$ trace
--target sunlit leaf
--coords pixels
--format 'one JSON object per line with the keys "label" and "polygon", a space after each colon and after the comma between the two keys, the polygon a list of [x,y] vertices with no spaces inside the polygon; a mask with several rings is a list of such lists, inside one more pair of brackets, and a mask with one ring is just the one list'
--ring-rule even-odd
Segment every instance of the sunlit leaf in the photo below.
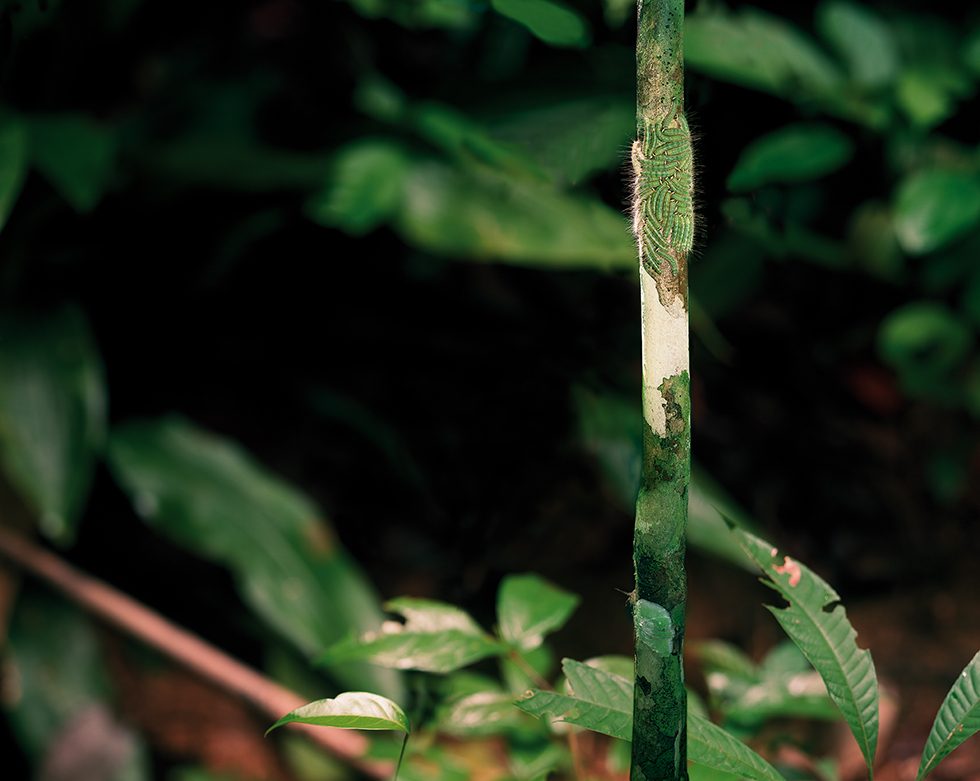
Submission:
{"label": "sunlit leaf", "polygon": [[974,174],[958,171],[933,169],[918,172],[905,179],[899,187],[895,200],[894,217],[896,234],[902,247],[911,254],[924,254],[940,248],[980,224],[980,179]]}
{"label": "sunlit leaf", "polygon": [[849,160],[853,152],[853,144],[845,134],[829,125],[809,123],[801,123],[783,127],[753,141],[742,153],[727,181],[729,189],[736,192],[754,189],[769,183],[792,183],[812,180],[837,170]]}
{"label": "sunlit leaf", "polygon": [[[137,512],[157,531],[186,548],[232,569],[245,602],[266,622],[310,657],[347,634],[380,627],[382,616],[379,603],[369,583],[348,554],[340,546],[316,505],[302,492],[270,473],[235,443],[203,430],[178,416],[127,424],[112,431],[108,458],[113,473],[129,495]],[[399,679],[388,671],[363,666],[332,669],[342,682],[366,684],[376,690],[400,696]]]}
{"label": "sunlit leaf", "polygon": [[980,730],[980,653],[978,653],[965,668],[951,688],[937,714],[925,746],[917,776],[917,781],[932,772],[948,755],[965,741]]}
{"label": "sunlit leaf", "polygon": [[529,29],[539,39],[554,46],[583,47],[590,43],[591,35],[587,22],[576,12],[556,0],[491,0],[492,7],[499,13],[510,18]]}
{"label": "sunlit leaf", "polygon": [[403,615],[405,622],[387,621],[377,630],[346,639],[332,646],[321,658],[321,662],[329,665],[354,661],[366,661],[379,666],[407,670],[412,669],[438,673],[449,673],[485,658],[502,653],[503,649],[496,641],[484,632],[468,614],[450,605],[429,600],[402,598],[385,603],[386,610]]}
{"label": "sunlit leaf", "polygon": [[499,589],[497,601],[497,613],[500,635],[506,641],[524,650],[530,650],[542,644],[545,635],[560,629],[572,614],[580,601],[578,597],[557,587],[540,577],[530,574],[526,575],[511,575],[504,578]]}
{"label": "sunlit leaf", "polygon": [[277,728],[290,723],[298,723],[348,729],[377,730],[390,730],[410,733],[410,727],[408,719],[401,707],[391,700],[376,694],[364,692],[343,692],[334,698],[318,700],[298,708],[283,716],[270,727],[266,734]]}
{"label": "sunlit leaf", "polygon": [[441,732],[460,737],[472,737],[498,735],[511,729],[527,729],[527,719],[514,705],[513,695],[497,689],[480,691],[452,698],[439,707],[436,717],[436,727]]}
{"label": "sunlit leaf", "polygon": [[0,462],[7,478],[38,518],[42,532],[60,542],[70,542],[86,500],[96,459],[105,438],[106,393],[99,354],[82,312],[70,307],[53,313],[18,316],[12,313],[0,318]]}
{"label": "sunlit leaf", "polygon": [[787,607],[768,607],[785,631],[824,680],[829,694],[840,710],[855,737],[870,770],[874,758],[878,734],[878,685],[870,652],[857,647],[855,630],[849,621],[839,596],[828,584],[804,565],[788,556],[779,557],[778,550],[766,541],[736,528],[732,532],[763,573],[768,583],[787,600]]}

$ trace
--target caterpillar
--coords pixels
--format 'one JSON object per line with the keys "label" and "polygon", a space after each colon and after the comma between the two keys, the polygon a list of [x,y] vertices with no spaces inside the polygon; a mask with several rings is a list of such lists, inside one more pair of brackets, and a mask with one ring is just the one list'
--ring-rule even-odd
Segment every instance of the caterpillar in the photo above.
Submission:
{"label": "caterpillar", "polygon": [[659,275],[665,261],[674,274],[679,274],[677,255],[685,255],[692,249],[694,234],[693,184],[693,155],[689,127],[683,112],[678,112],[659,123],[645,122],[641,138],[634,141],[632,149],[632,165],[634,173],[633,202],[633,227],[642,266],[650,274]]}

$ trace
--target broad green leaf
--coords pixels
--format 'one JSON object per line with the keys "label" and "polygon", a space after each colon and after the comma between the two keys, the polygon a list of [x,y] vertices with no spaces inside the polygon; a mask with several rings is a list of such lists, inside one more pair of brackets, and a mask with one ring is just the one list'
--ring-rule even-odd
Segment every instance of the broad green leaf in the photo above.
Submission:
{"label": "broad green leaf", "polygon": [[500,657],[501,676],[507,690],[512,693],[517,694],[525,692],[528,688],[537,686],[541,679],[549,680],[556,667],[556,660],[548,645],[542,645],[532,650],[522,652],[520,664],[507,655]]}
{"label": "broad green leaf", "polygon": [[14,118],[4,117],[0,123],[0,230],[4,226],[20,192],[28,167],[28,136],[22,122]]}
{"label": "broad green leaf", "polygon": [[69,308],[45,315],[19,316],[12,314],[0,317],[0,462],[8,480],[38,518],[42,532],[60,543],[71,542],[88,493],[97,456],[102,448],[105,435],[106,393],[99,354],[82,312]]}
{"label": "broad green leaf", "polygon": [[441,732],[459,737],[472,737],[496,735],[512,729],[527,730],[526,718],[514,705],[513,696],[498,689],[475,692],[450,699],[440,706],[436,714],[436,728]]}
{"label": "broad green leaf", "polygon": [[959,171],[933,169],[918,172],[905,179],[898,188],[894,208],[895,229],[900,245],[910,254],[924,254],[940,248],[980,224],[980,180],[976,175]]}
{"label": "broad green leaf", "polygon": [[775,94],[794,100],[832,99],[842,85],[842,76],[838,68],[816,45],[809,37],[783,20],[754,9],[746,9],[736,13],[714,7],[710,10],[690,15],[685,21],[684,62],[693,69],[714,77]]}
{"label": "broad green leaf", "polygon": [[895,40],[888,26],[874,13],[864,6],[845,0],[829,0],[820,5],[817,11],[817,27],[821,34],[833,47],[846,64],[852,80],[863,87],[880,88],[892,82],[897,74],[899,66],[899,58]]}
{"label": "broad green leaf", "polygon": [[917,776],[919,781],[933,771],[949,754],[980,729],[980,653],[977,653],[965,668],[951,688],[937,714],[925,746]]}
{"label": "broad green leaf", "polygon": [[270,727],[266,734],[279,727],[291,723],[299,723],[347,729],[378,730],[390,730],[410,733],[410,726],[406,714],[395,702],[376,694],[364,692],[343,692],[334,698],[318,700],[298,708],[283,716]]}
{"label": "broad green leaf", "polygon": [[729,643],[718,640],[712,640],[698,643],[695,652],[706,674],[709,678],[709,688],[711,687],[710,676],[715,673],[720,673],[749,682],[757,680],[760,675],[756,665],[741,650]]}
{"label": "broad green leaf", "polygon": [[935,392],[950,388],[948,378],[969,354],[973,338],[969,324],[942,303],[920,301],[907,304],[891,313],[881,323],[878,336],[878,349],[884,361],[898,371],[903,385],[910,393],[919,393],[942,400]]}
{"label": "broad green leaf", "polygon": [[503,652],[502,646],[484,632],[468,614],[450,605],[434,601],[408,598],[400,598],[386,603],[386,609],[404,616],[405,622],[385,621],[379,630],[348,638],[332,646],[321,658],[321,662],[329,665],[354,661],[366,661],[379,666],[407,670],[412,669],[438,673],[449,673],[480,660]]}
{"label": "broad green leaf", "polygon": [[630,740],[632,731],[632,681],[622,677],[570,659],[564,659],[562,665],[566,680],[566,693],[533,689],[516,703],[517,707],[539,718],[570,723],[623,740]]}
{"label": "broad green leaf", "polygon": [[434,160],[418,162],[407,177],[402,204],[394,224],[408,242],[422,249],[452,257],[494,261],[544,268],[633,269],[635,265],[635,248],[624,216],[595,197],[566,193],[547,183],[509,175],[485,166],[455,167]]}
{"label": "broad green leaf", "polygon": [[[233,572],[244,600],[261,619],[310,657],[345,636],[378,628],[383,618],[376,595],[360,570],[334,537],[319,508],[299,490],[271,474],[235,443],[199,428],[179,416],[126,424],[112,431],[108,453],[110,469],[130,497],[138,514],[160,533],[197,554],[228,567]],[[361,666],[332,669],[339,680],[400,696],[400,681],[394,673]]]}
{"label": "broad green leaf", "polygon": [[742,153],[727,181],[729,189],[736,192],[751,190],[770,183],[793,183],[816,179],[840,168],[850,159],[853,153],[853,144],[847,136],[832,126],[813,123],[799,123],[781,128],[753,141]]}
{"label": "broad green leaf", "polygon": [[839,596],[828,584],[804,565],[787,556],[779,557],[777,549],[767,542],[735,527],[733,533],[746,552],[763,572],[767,582],[789,602],[787,607],[768,607],[785,631],[824,680],[830,696],[841,712],[855,737],[870,770],[873,763],[878,735],[878,684],[870,651],[857,647],[855,630],[848,620]]}
{"label": "broad green leaf", "polygon": [[525,651],[534,649],[542,644],[544,636],[561,628],[572,614],[580,602],[578,597],[557,587],[536,575],[509,575],[502,580],[497,598],[497,616],[500,635],[507,642]]}
{"label": "broad green leaf", "polygon": [[734,774],[741,778],[757,781],[783,781],[783,777],[763,758],[728,732],[700,716],[688,713],[688,757],[692,762],[725,772]]}
{"label": "broad green leaf", "polygon": [[332,161],[325,187],[310,199],[306,208],[310,217],[321,224],[337,226],[354,235],[364,234],[390,218],[398,207],[403,197],[404,180],[409,166],[409,159],[399,146],[380,140],[362,139],[337,152]]}
{"label": "broad green leaf", "polygon": [[556,0],[491,0],[492,7],[500,14],[512,19],[525,27],[541,40],[554,46],[575,47],[585,47],[590,43],[591,35],[587,22],[576,12]]}
{"label": "broad green leaf", "polygon": [[88,212],[96,206],[109,186],[115,172],[116,154],[116,140],[111,130],[82,115],[67,114],[32,117],[30,121],[32,163],[77,212]]}

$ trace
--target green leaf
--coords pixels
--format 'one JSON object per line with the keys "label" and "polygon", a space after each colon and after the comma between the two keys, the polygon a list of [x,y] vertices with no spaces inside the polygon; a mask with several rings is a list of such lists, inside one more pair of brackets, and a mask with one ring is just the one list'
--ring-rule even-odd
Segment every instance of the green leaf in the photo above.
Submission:
{"label": "green leaf", "polygon": [[5,116],[0,124],[0,230],[4,226],[20,192],[28,167],[28,139],[26,130],[19,120]]}
{"label": "green leaf", "polygon": [[888,26],[875,14],[866,7],[844,0],[830,0],[821,4],[817,11],[817,27],[821,34],[834,48],[847,65],[852,80],[863,87],[880,88],[892,82],[898,73],[899,61],[896,43]]}
{"label": "green leaf", "polygon": [[684,35],[685,64],[693,69],[714,77],[782,96],[792,100],[832,100],[841,87],[842,76],[838,68],[816,45],[810,38],[783,20],[754,9],[746,9],[736,14],[718,7],[689,15],[686,21]]}
{"label": "green leaf", "polygon": [[[381,625],[382,615],[376,594],[360,570],[334,537],[319,508],[299,490],[271,474],[234,443],[199,428],[179,416],[131,423],[112,430],[108,452],[110,468],[142,517],[160,533],[197,554],[224,565],[234,573],[242,598],[261,619],[310,657],[350,633],[372,630]],[[332,669],[338,679],[400,696],[400,681],[394,674],[363,666]]]}
{"label": "green leaf", "polygon": [[561,628],[572,614],[580,602],[579,597],[563,590],[535,575],[509,575],[503,579],[497,596],[497,613],[500,635],[507,642],[525,651],[534,649],[542,644],[544,636]]}
{"label": "green leaf", "polygon": [[42,532],[63,544],[71,541],[87,497],[97,456],[103,445],[105,434],[106,396],[100,356],[82,312],[68,308],[44,316],[0,316],[0,464],[13,487],[38,517]]}
{"label": "green leaf", "polygon": [[333,158],[325,187],[310,199],[306,207],[309,217],[322,224],[337,226],[354,235],[362,235],[388,220],[395,212],[403,197],[404,180],[409,166],[409,158],[399,146],[382,140],[362,139],[338,151]]}
{"label": "green leaf", "polygon": [[980,180],[974,174],[958,171],[933,169],[914,173],[903,181],[897,191],[894,209],[894,221],[897,238],[905,251],[911,254],[924,254],[940,248],[977,226],[980,221]]}
{"label": "green leaf", "polygon": [[590,43],[591,35],[587,22],[576,12],[562,4],[553,0],[490,0],[494,10],[524,26],[540,39],[550,45],[564,47],[585,47]]}
{"label": "green leaf", "polygon": [[949,387],[948,378],[970,352],[973,337],[969,324],[943,304],[927,301],[911,302],[889,314],[881,323],[878,336],[878,349],[883,359],[899,373],[903,386],[910,392],[939,398],[934,393]]}
{"label": "green leaf", "polygon": [[406,622],[386,621],[379,630],[344,640],[334,645],[319,660],[327,665],[355,661],[366,661],[385,667],[408,670],[412,669],[438,673],[449,673],[487,657],[499,655],[504,649],[482,630],[469,615],[453,606],[434,601],[409,598],[400,598],[386,603],[385,608],[404,617]]}
{"label": "green leaf", "polygon": [[343,692],[334,698],[318,700],[298,708],[283,716],[268,729],[266,734],[277,728],[290,723],[298,723],[347,729],[378,730],[392,730],[410,734],[410,726],[406,714],[395,702],[376,694],[364,692]]}
{"label": "green leaf", "polygon": [[770,183],[793,183],[812,180],[836,170],[848,162],[853,153],[853,144],[847,136],[832,126],[813,123],[799,123],[781,128],[753,141],[742,153],[727,181],[729,189],[736,192],[751,190]]}
{"label": "green leaf", "polygon": [[839,596],[828,584],[804,565],[786,556],[780,558],[777,549],[764,540],[734,527],[733,533],[746,552],[763,572],[767,582],[788,601],[787,608],[767,606],[785,631],[824,680],[830,696],[841,712],[855,737],[870,770],[874,759],[878,733],[878,685],[870,652],[859,648],[856,643],[856,632],[847,617]]}
{"label": "green leaf", "polygon": [[517,707],[539,718],[570,723],[623,740],[630,740],[632,732],[632,681],[628,679],[570,659],[564,659],[562,665],[566,680],[566,694],[533,689],[516,703]]}
{"label": "green leaf", "polygon": [[474,18],[473,10],[474,4],[465,0],[347,0],[358,12],[368,18],[388,18],[410,29],[421,28],[465,29],[470,26]]}
{"label": "green leaf", "polygon": [[980,729],[980,653],[977,653],[967,665],[951,688],[937,714],[925,746],[916,779],[919,781],[933,771],[949,754]]}
{"label": "green leaf", "polygon": [[783,781],[783,777],[763,758],[728,732],[707,720],[692,713],[688,713],[688,758],[693,762],[717,770],[734,774],[740,778],[751,779],[755,781]]}
{"label": "green leaf", "polygon": [[82,115],[66,114],[32,117],[30,121],[31,153],[34,165],[77,212],[88,212],[95,207],[107,189],[115,172],[116,152],[116,139],[110,130]]}

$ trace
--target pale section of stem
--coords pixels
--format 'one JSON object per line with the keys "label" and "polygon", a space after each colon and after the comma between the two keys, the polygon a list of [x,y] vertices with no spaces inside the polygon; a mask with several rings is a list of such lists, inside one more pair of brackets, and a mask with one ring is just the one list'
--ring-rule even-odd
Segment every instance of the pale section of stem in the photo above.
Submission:
{"label": "pale section of stem", "polygon": [[679,295],[673,297],[668,305],[664,305],[659,294],[656,279],[641,268],[640,272],[641,284],[642,352],[644,418],[654,433],[661,437],[667,437],[667,422],[664,398],[660,388],[665,379],[676,376],[689,370],[688,313],[683,301]]}

